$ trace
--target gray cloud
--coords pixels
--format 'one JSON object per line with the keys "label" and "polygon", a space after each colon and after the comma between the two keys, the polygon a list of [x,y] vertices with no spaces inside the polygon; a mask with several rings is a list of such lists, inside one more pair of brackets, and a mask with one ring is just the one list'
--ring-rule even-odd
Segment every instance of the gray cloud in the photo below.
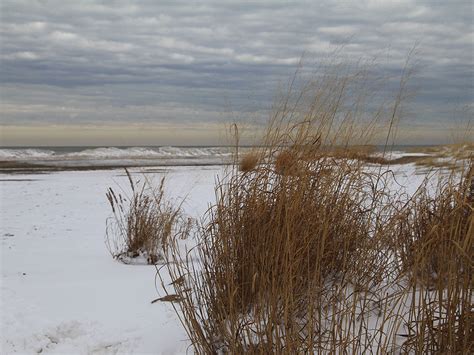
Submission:
{"label": "gray cloud", "polygon": [[278,83],[285,83],[304,51],[307,63],[316,63],[341,45],[345,57],[351,59],[375,56],[379,58],[381,72],[388,75],[399,73],[409,50],[418,42],[418,70],[412,82],[418,93],[413,103],[410,120],[428,125],[449,122],[453,107],[473,107],[473,6],[471,1],[424,1],[404,0],[396,1],[366,0],[355,2],[329,0],[292,2],[282,1],[239,2],[206,1],[194,3],[170,1],[63,1],[3,0],[1,6],[1,123],[25,125],[43,123],[85,124],[89,123],[171,121],[183,122],[218,121],[229,116],[230,112],[240,117],[251,115],[263,116],[271,104]]}

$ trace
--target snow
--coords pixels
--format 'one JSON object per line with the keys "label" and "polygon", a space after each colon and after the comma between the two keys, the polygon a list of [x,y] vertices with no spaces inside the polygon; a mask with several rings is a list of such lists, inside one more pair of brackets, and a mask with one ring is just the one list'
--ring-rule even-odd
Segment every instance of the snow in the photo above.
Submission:
{"label": "snow", "polygon": [[389,151],[384,153],[382,152],[378,152],[373,154],[373,156],[378,157],[385,157],[385,158],[393,160],[405,157],[428,157],[432,156],[432,154],[420,152],[415,152],[395,151]]}
{"label": "snow", "polygon": [[[191,350],[185,331],[169,303],[150,302],[164,294],[155,287],[156,268],[148,265],[126,265],[112,259],[104,243],[106,218],[112,215],[105,194],[108,187],[128,189],[129,184],[123,170],[75,171],[39,174],[0,175],[1,309],[1,353],[88,354],[180,354]],[[200,218],[214,199],[214,186],[217,176],[223,177],[224,166],[191,167],[148,168],[131,170],[134,178],[141,179],[147,178],[158,181],[165,173],[168,196],[178,203],[184,199],[183,209],[186,216]],[[413,193],[425,175],[416,175],[414,165],[396,166],[397,181],[407,187],[407,193]]]}
{"label": "snow", "polygon": [[[112,259],[104,243],[105,220],[111,213],[105,195],[107,187],[129,187],[122,170],[108,171],[62,172],[52,174],[0,175],[1,227],[1,293],[2,353],[120,354],[141,353],[167,354],[186,353],[189,346],[185,333],[169,303],[150,303],[160,295],[155,288],[155,267],[146,265],[125,265]],[[202,215],[213,198],[214,177],[221,171],[222,167],[169,168],[166,173],[170,196],[178,200],[187,197],[183,207],[186,214],[195,217]],[[158,178],[163,175],[163,170],[145,175]],[[141,177],[136,168],[134,176]]]}

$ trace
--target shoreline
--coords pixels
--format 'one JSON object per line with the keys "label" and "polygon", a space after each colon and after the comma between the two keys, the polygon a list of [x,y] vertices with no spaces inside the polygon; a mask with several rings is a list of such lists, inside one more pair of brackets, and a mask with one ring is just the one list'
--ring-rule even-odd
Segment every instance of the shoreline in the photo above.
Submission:
{"label": "shoreline", "polygon": [[[154,168],[180,166],[224,166],[231,165],[231,162],[226,162],[217,163],[216,161],[210,162],[191,162],[187,161],[179,162],[175,161],[171,162],[161,162],[154,164],[133,163],[127,164],[99,164],[95,165],[91,164],[79,164],[75,165],[34,163],[18,161],[0,161],[0,174],[39,173],[45,173],[67,171],[85,171],[108,170],[131,168]],[[363,158],[368,164],[381,165],[398,165],[415,163],[423,159],[427,159],[425,155],[412,155],[408,156],[404,156],[393,159],[382,159],[374,157],[367,157]]]}
{"label": "shoreline", "polygon": [[110,170],[130,168],[147,168],[178,167],[193,166],[191,167],[200,166],[225,166],[231,163],[201,162],[194,162],[196,163],[185,162],[179,163],[175,162],[171,163],[149,164],[111,164],[89,165],[66,165],[44,164],[36,164],[27,162],[9,161],[0,161],[0,174],[43,173],[70,171],[91,171]]}

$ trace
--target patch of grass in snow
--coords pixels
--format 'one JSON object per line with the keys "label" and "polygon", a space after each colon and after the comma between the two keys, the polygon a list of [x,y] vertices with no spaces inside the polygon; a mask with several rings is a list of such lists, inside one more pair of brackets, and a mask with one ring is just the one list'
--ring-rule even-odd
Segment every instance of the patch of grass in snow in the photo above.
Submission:
{"label": "patch of grass in snow", "polygon": [[129,171],[125,169],[131,189],[131,195],[124,195],[109,188],[106,194],[114,216],[107,220],[106,239],[108,248],[113,257],[127,263],[133,262],[136,258],[142,258],[149,264],[156,264],[161,257],[163,252],[173,234],[177,233],[183,236],[188,234],[191,227],[191,221],[183,219],[180,210],[180,206],[176,207],[165,199],[164,191],[165,177],[162,178],[157,188],[152,187],[146,180],[141,185],[139,181],[134,181]]}
{"label": "patch of grass in snow", "polygon": [[[367,68],[341,66],[333,66],[309,81],[303,80],[300,90],[296,90],[298,72],[291,82],[288,92],[278,103],[267,125],[262,141],[252,152],[252,159],[241,168],[247,157],[240,157],[237,143],[233,167],[216,185],[216,204],[209,209],[198,234],[198,246],[184,252],[173,237],[164,254],[172,285],[162,285],[185,329],[196,353],[270,354],[327,353],[386,353],[413,352],[470,353],[474,343],[472,318],[473,276],[472,264],[473,218],[472,166],[460,181],[456,171],[432,198],[422,187],[413,198],[395,190],[390,166],[368,167],[353,145],[368,146],[380,127],[386,127],[386,147],[397,123],[409,71],[406,67],[394,100],[382,100],[378,108],[373,99],[371,75]],[[238,129],[234,124],[235,141],[239,142]]]}
{"label": "patch of grass in snow", "polygon": [[[181,299],[175,306],[197,353],[308,353],[341,350],[359,352],[376,344],[387,350],[393,349],[389,339],[395,336],[396,327],[387,328],[386,322],[379,322],[369,333],[367,325],[374,312],[382,319],[388,319],[394,312],[387,304],[392,301],[382,292],[378,294],[373,290],[386,288],[385,282],[392,277],[392,261],[386,247],[386,225],[391,215],[391,196],[386,185],[391,172],[381,167],[371,171],[361,159],[353,159],[353,143],[367,145],[381,126],[390,125],[398,118],[399,94],[389,111],[382,105],[369,117],[361,107],[370,94],[364,84],[370,75],[366,67],[349,68],[341,65],[304,83],[300,91],[294,89],[299,78],[294,78],[288,93],[281,99],[269,121],[262,141],[252,153],[256,161],[263,162],[249,169],[239,169],[238,155],[228,176],[216,183],[216,204],[210,209],[200,233],[200,242],[191,258],[189,253],[183,254],[177,243],[171,243],[165,255],[175,294]],[[336,146],[339,152],[337,157],[326,153]],[[238,128],[233,128],[238,142]],[[401,83],[401,91],[405,83],[405,76]]]}
{"label": "patch of grass in snow", "polygon": [[407,323],[407,338],[403,348],[405,352],[424,353],[471,353],[474,349],[474,274],[473,270],[474,236],[474,167],[472,163],[464,167],[461,177],[453,173],[448,176],[440,176],[434,193],[430,193],[426,181],[415,194],[406,206],[395,224],[397,246],[395,250],[401,269],[410,281],[412,288],[410,292],[416,306],[410,307]]}

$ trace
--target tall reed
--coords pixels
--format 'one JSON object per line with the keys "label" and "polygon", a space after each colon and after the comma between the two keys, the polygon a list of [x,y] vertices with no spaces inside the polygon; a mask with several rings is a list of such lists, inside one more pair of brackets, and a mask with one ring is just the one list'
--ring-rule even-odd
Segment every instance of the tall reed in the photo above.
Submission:
{"label": "tall reed", "polygon": [[390,347],[388,339],[395,331],[394,327],[388,332],[386,322],[380,322],[369,335],[367,322],[375,307],[387,317],[391,311],[383,305],[390,301],[385,296],[367,298],[374,288],[382,288],[390,262],[388,253],[381,249],[385,234],[384,225],[390,215],[387,211],[390,197],[387,190],[387,175],[385,170],[370,171],[361,160],[335,157],[325,153],[333,146],[351,157],[351,143],[367,144],[388,115],[389,124],[398,114],[398,101],[389,109],[382,104],[370,111],[363,107],[368,95],[363,83],[368,74],[364,68],[351,73],[347,67],[340,66],[302,85],[301,90],[296,90],[296,76],[269,120],[261,144],[252,153],[259,165],[240,173],[237,156],[233,170],[216,185],[216,204],[210,209],[200,233],[198,246],[183,256],[176,243],[165,255],[168,270],[173,280],[174,290],[181,300],[176,307],[197,353],[291,353],[370,349],[377,343]]}
{"label": "tall reed", "polygon": [[[442,184],[433,196],[428,191],[428,182],[412,197],[398,190],[390,165],[369,166],[360,156],[360,147],[370,144],[381,128],[385,128],[385,153],[396,127],[410,70],[406,67],[393,102],[384,100],[377,105],[370,91],[371,75],[366,69],[334,65],[311,80],[302,81],[295,75],[286,94],[278,102],[266,126],[262,140],[251,153],[253,163],[242,169],[238,144],[234,163],[227,175],[216,182],[216,201],[203,220],[195,249],[183,251],[179,243],[172,242],[165,252],[166,268],[172,280],[172,285],[162,284],[164,290],[178,302],[172,304],[197,353],[213,354],[384,353],[415,352],[468,353],[473,346],[472,325],[472,238],[472,169],[461,179],[454,174]],[[234,125],[237,143],[239,129]]]}
{"label": "tall reed", "polygon": [[399,243],[397,252],[402,270],[410,280],[411,287],[409,292],[410,304],[407,320],[407,338],[403,350],[418,353],[471,353],[474,349],[474,311],[473,307],[474,293],[474,212],[474,171],[471,158],[470,166],[465,166],[461,174],[452,171],[448,176],[440,175],[435,191],[430,193],[425,183],[417,192],[405,209],[404,219],[398,221],[397,236]]}

